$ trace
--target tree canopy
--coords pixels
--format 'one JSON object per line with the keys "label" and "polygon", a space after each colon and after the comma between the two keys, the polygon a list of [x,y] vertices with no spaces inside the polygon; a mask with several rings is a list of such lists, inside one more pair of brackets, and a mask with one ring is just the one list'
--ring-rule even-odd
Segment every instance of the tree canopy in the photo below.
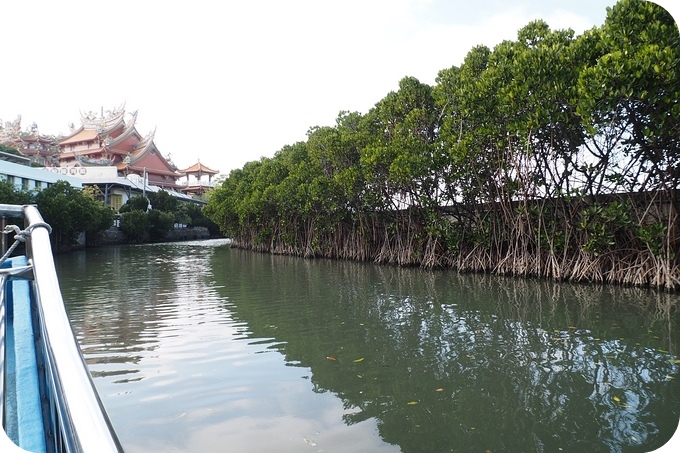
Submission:
{"label": "tree canopy", "polygon": [[611,281],[672,287],[680,285],[678,218],[678,198],[680,162],[680,34],[671,16],[660,6],[643,0],[622,0],[607,11],[605,23],[578,36],[571,30],[551,30],[543,20],[533,21],[518,31],[516,40],[504,41],[492,49],[480,45],[471,49],[460,66],[441,70],[433,87],[407,76],[367,113],[340,112],[334,126],[310,127],[306,141],[285,146],[271,158],[264,157],[233,171],[212,194],[205,211],[238,246],[278,253],[370,260],[403,265],[449,266],[462,270],[545,276],[561,279]]}

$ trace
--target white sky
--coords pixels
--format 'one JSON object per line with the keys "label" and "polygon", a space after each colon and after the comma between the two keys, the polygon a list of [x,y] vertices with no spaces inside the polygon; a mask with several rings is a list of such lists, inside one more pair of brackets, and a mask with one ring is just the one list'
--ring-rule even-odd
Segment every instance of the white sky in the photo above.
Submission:
{"label": "white sky", "polygon": [[[24,131],[35,121],[42,134],[68,134],[68,123],[80,124],[80,112],[110,110],[125,104],[127,112],[138,110],[137,130],[144,136],[156,128],[155,142],[162,154],[170,157],[180,169],[198,161],[225,174],[263,156],[270,157],[283,147],[305,139],[309,127],[333,125],[340,110],[366,112],[408,75],[432,86],[439,70],[461,64],[468,51],[479,43],[492,47],[505,39],[516,40],[517,31],[533,19],[544,19],[552,29],[572,28],[577,34],[604,23],[607,7],[616,4],[616,0],[261,0],[223,1],[119,0],[112,2],[90,0],[37,0],[4,2],[2,9],[2,66],[0,70],[0,119],[3,124],[21,115]],[[678,0],[659,0],[678,19]]]}

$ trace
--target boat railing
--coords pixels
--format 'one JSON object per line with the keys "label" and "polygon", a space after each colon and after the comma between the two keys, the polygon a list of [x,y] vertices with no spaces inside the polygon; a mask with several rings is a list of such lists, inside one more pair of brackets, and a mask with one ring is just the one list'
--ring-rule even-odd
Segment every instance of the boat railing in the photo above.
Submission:
{"label": "boat railing", "polygon": [[[21,276],[3,276],[3,280],[14,278],[27,278],[30,282],[30,289],[34,306],[38,364],[43,417],[46,433],[46,451],[67,452],[122,452],[123,450],[97,392],[73,331],[66,312],[57,276],[49,236],[51,231],[34,205],[18,206],[0,204],[0,225],[4,230],[6,218],[24,217],[24,229],[30,233],[25,239],[25,252],[29,269],[21,271]],[[4,350],[0,350],[0,362],[3,374],[0,381],[4,383]],[[4,424],[4,404],[0,402],[0,415]],[[0,396],[5,400],[4,387],[0,382]],[[0,335],[4,336],[6,326],[0,326]],[[0,307],[0,315],[4,314],[4,307]]]}

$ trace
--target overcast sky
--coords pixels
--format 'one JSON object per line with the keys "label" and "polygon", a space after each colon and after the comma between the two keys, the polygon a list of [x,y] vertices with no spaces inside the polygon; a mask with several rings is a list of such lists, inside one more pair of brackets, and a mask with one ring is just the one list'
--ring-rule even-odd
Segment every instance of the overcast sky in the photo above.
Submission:
{"label": "overcast sky", "polygon": [[[37,0],[4,2],[2,9],[2,67],[0,71],[0,119],[3,124],[21,115],[23,130],[35,122],[42,134],[68,134],[70,122],[79,125],[81,112],[108,110],[125,105],[126,111],[138,111],[137,129],[143,136],[155,129],[155,142],[162,154],[168,156],[182,169],[198,161],[225,174],[263,156],[270,157],[284,146],[306,139],[306,131],[313,126],[333,125],[340,110],[366,112],[409,75],[433,86],[439,70],[461,64],[467,52],[479,43],[492,47],[506,39],[515,40],[517,31],[533,19],[544,19],[552,29],[572,28],[577,34],[604,23],[607,7],[614,6],[616,0],[297,0],[189,1],[119,0],[112,2],[89,0]],[[678,18],[674,0],[658,0]]]}

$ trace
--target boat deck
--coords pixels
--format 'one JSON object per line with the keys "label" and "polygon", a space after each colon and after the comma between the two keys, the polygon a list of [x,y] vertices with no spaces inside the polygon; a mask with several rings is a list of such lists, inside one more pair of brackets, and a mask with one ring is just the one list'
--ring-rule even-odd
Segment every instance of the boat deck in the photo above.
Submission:
{"label": "boat deck", "polygon": [[[4,402],[4,428],[9,438],[17,445],[30,452],[45,452],[47,448],[45,426],[43,422],[36,344],[39,340],[34,330],[29,281],[24,279],[10,279],[5,285],[4,323],[5,351],[5,372],[4,391],[6,396]],[[22,267],[28,264],[25,256],[8,259],[2,266],[3,268]]]}
{"label": "boat deck", "polygon": [[[49,237],[51,229],[43,220],[35,206],[0,205],[0,233],[14,233],[15,242],[7,248],[6,236],[2,236],[2,257],[0,261],[0,422],[0,452],[122,452],[123,450],[97,392],[66,313],[55,269]],[[17,222],[25,224],[23,230],[13,223]],[[11,255],[19,250],[25,250],[24,254]]]}

